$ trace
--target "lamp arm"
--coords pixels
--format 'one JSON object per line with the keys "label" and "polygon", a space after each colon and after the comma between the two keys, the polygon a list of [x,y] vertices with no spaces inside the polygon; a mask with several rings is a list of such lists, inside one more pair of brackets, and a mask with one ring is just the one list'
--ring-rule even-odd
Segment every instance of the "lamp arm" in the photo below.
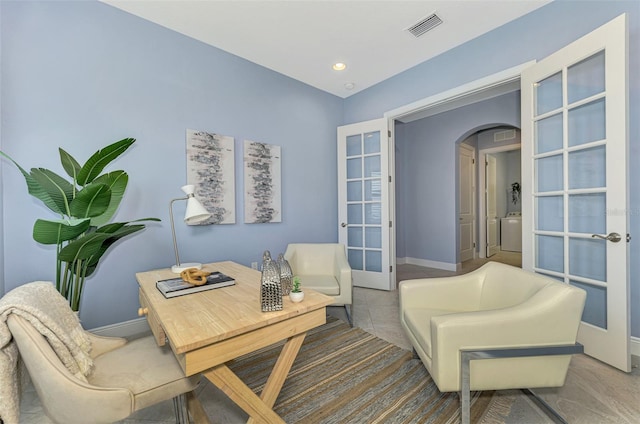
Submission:
{"label": "lamp arm", "polygon": [[173,242],[176,259],[176,265],[180,265],[181,263],[179,257],[178,249],[176,239],[176,235],[175,230],[173,213],[172,209],[174,201],[186,200],[190,197],[188,195],[187,197],[179,198],[174,199],[170,201],[169,208],[171,228],[172,232]]}

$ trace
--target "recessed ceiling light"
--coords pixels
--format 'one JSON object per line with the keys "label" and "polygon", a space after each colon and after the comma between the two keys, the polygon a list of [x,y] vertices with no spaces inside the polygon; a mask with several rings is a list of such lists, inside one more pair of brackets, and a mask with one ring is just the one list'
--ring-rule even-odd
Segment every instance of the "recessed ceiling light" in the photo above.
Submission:
{"label": "recessed ceiling light", "polygon": [[341,62],[337,62],[339,63],[335,63],[332,67],[334,70],[341,71],[345,69],[346,69],[346,64]]}

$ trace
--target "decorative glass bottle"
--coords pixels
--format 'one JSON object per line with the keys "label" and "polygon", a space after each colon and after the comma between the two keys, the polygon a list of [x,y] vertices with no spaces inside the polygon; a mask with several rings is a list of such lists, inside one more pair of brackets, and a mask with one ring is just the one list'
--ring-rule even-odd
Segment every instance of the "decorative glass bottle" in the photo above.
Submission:
{"label": "decorative glass bottle", "polygon": [[261,307],[262,312],[278,311],[283,309],[282,291],[278,266],[270,257],[265,257],[264,259],[261,277],[261,291],[260,295]]}
{"label": "decorative glass bottle", "polygon": [[293,273],[289,263],[284,257],[281,252],[278,257],[277,262],[279,267],[280,277],[280,281],[282,289],[282,295],[285,296],[289,294],[291,290],[292,286]]}

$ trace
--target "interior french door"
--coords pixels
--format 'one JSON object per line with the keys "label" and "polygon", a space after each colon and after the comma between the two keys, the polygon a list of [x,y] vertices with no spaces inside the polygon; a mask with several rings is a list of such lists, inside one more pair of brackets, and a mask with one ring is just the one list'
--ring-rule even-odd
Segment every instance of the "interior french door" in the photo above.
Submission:
{"label": "interior french door", "polygon": [[387,119],[383,118],[339,127],[337,140],[338,160],[338,202],[339,242],[346,246],[349,263],[352,269],[353,284],[357,286],[376,289],[391,290],[394,284],[390,264],[391,257],[389,240],[391,231],[389,189],[389,135]]}
{"label": "interior french door", "polygon": [[585,353],[625,371],[630,371],[629,332],[629,317],[627,173],[627,16],[622,15],[524,71],[521,78],[522,117],[523,223],[523,268],[547,275],[583,289],[588,293],[577,340],[585,345]]}

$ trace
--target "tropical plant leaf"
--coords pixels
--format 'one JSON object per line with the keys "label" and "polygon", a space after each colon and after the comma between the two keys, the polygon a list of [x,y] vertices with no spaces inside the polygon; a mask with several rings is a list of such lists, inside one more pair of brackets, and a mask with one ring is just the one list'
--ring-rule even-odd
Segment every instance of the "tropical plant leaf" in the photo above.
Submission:
{"label": "tropical plant leaf", "polygon": [[1,151],[0,150],[0,155],[4,156],[12,162],[13,162],[23,175],[26,181],[28,193],[42,201],[45,205],[54,212],[59,214],[63,214],[65,210],[60,210],[57,203],[50,197],[48,192],[43,188],[39,182],[34,179],[31,175],[14,160],[10,157]]}
{"label": "tropical plant leaf", "polygon": [[72,178],[74,182],[77,181],[77,176],[81,168],[80,164],[74,159],[71,155],[61,148],[59,148],[60,160],[63,167],[67,174]]}
{"label": "tropical plant leaf", "polygon": [[89,229],[90,223],[90,219],[52,220],[54,221],[38,219],[35,223],[33,229],[33,237],[36,242],[44,244],[60,244],[61,242],[74,239]]}
{"label": "tropical plant leaf", "polygon": [[108,186],[111,191],[111,197],[109,206],[103,214],[92,218],[92,226],[100,227],[108,222],[113,217],[119,206],[124,195],[128,182],[128,176],[126,172],[119,170],[104,174],[96,178],[91,184],[103,184]]}
{"label": "tropical plant leaf", "polygon": [[103,242],[111,236],[108,234],[92,232],[71,242],[61,249],[58,255],[60,261],[73,263],[79,260],[85,260],[90,258],[99,251]]}
{"label": "tropical plant leaf", "polygon": [[93,154],[81,168],[79,172],[77,181],[79,185],[84,186],[92,182],[96,178],[97,178],[105,167],[128,149],[136,140],[132,138],[125,138],[102,149]]}
{"label": "tropical plant leaf", "polygon": [[96,229],[96,232],[107,233],[114,233],[126,225],[137,222],[152,221],[156,222],[160,222],[160,219],[156,218],[148,217],[150,218],[143,218],[127,222],[117,222],[108,224]]}
{"label": "tropical plant leaf", "polygon": [[92,184],[87,186],[77,193],[75,198],[70,205],[72,216],[79,218],[89,218],[101,215],[108,209],[111,196],[111,191],[108,186],[101,184],[98,185]]}
{"label": "tropical plant leaf", "polygon": [[[82,237],[70,243],[61,250],[58,256],[58,259],[65,262],[74,262],[78,260],[88,260],[86,276],[89,276],[93,271],[101,258],[114,243],[125,236],[132,234],[145,228],[143,224],[133,225],[128,225],[125,223],[117,223],[122,224],[119,229],[115,229],[116,225],[112,225],[113,232],[99,232],[97,231]],[[74,269],[74,267],[69,268]]]}
{"label": "tropical plant leaf", "polygon": [[74,188],[72,184],[57,174],[45,168],[31,168],[31,175],[36,182],[45,190],[49,198],[53,200],[57,206],[57,212],[63,215],[70,216],[69,204],[74,195]]}
{"label": "tropical plant leaf", "polygon": [[93,256],[88,263],[88,267],[96,266],[100,259],[113,244],[124,237],[139,231],[145,228],[145,226],[141,224],[136,225],[125,225],[120,229],[113,233],[110,233],[110,237],[103,242],[101,247],[98,253]]}

